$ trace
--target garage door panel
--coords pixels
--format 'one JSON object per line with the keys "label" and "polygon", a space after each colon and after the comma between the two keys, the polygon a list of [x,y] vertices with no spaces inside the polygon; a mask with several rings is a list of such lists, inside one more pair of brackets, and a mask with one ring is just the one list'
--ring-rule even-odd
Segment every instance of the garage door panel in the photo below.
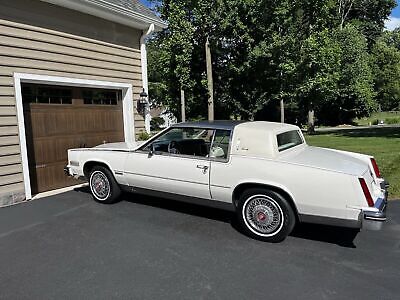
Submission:
{"label": "garage door panel", "polygon": [[31,178],[31,185],[33,184],[37,185],[39,190],[35,192],[40,192],[62,188],[68,186],[75,185],[79,183],[78,181],[72,178],[65,176],[62,168],[66,165],[63,161],[58,163],[54,163],[44,166],[45,165],[40,165],[34,169],[34,175],[35,181],[34,179],[33,183]]}
{"label": "garage door panel", "polygon": [[122,105],[120,100],[114,105],[104,105],[84,104],[83,98],[79,101],[73,101],[69,104],[24,103],[25,122],[29,164],[32,192],[36,193],[72,185],[77,184],[76,180],[66,177],[63,171],[63,167],[67,164],[67,150],[72,148],[87,147],[92,147],[104,143],[124,141]]}

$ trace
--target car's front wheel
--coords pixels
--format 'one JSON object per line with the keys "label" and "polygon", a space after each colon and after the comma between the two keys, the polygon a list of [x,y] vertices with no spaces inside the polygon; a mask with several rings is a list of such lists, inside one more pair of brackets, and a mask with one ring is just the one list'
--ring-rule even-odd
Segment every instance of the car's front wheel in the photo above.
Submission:
{"label": "car's front wheel", "polygon": [[118,202],[121,192],[121,190],[112,173],[106,168],[102,166],[96,166],[90,171],[89,183],[90,189],[92,193],[94,200],[101,203],[108,204],[112,204]]}
{"label": "car's front wheel", "polygon": [[263,241],[272,242],[278,242],[282,241],[290,234],[294,227],[296,220],[293,210],[287,200],[278,193],[271,190],[259,188],[252,188],[243,192],[239,200],[237,210],[237,214],[242,227],[249,236]]}

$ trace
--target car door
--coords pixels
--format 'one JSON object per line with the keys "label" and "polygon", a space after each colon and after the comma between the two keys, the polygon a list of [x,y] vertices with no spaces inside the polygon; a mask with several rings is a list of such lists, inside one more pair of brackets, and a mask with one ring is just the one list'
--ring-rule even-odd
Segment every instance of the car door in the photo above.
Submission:
{"label": "car door", "polygon": [[137,151],[130,153],[126,161],[124,173],[127,182],[130,186],[143,189],[206,199],[210,199],[209,178],[210,167],[209,152],[214,130],[199,128],[180,128],[174,127],[151,142],[146,144]]}

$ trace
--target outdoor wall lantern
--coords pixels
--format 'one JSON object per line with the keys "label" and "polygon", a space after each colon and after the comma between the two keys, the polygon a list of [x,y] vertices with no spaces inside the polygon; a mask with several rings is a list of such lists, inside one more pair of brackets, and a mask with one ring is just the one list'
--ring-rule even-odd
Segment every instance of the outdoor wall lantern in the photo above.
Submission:
{"label": "outdoor wall lantern", "polygon": [[148,103],[147,98],[148,97],[147,92],[146,94],[144,87],[143,90],[140,94],[140,97],[138,101],[137,102],[137,109],[139,113],[143,115],[144,114]]}

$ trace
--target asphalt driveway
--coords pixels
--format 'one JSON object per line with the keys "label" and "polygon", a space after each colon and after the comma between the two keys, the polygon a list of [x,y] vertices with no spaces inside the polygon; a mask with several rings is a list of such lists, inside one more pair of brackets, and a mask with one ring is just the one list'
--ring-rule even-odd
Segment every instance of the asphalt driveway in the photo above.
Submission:
{"label": "asphalt driveway", "polygon": [[346,299],[400,299],[400,201],[391,202],[388,210],[389,220],[381,232],[363,231],[356,236],[352,231],[330,227],[311,225],[300,226],[283,244],[269,244],[249,239],[240,233],[229,212],[166,200],[133,195],[124,195],[125,201],[112,206],[96,204],[85,190],[67,193],[0,210],[0,299],[110,299],[114,298],[135,299]]}

